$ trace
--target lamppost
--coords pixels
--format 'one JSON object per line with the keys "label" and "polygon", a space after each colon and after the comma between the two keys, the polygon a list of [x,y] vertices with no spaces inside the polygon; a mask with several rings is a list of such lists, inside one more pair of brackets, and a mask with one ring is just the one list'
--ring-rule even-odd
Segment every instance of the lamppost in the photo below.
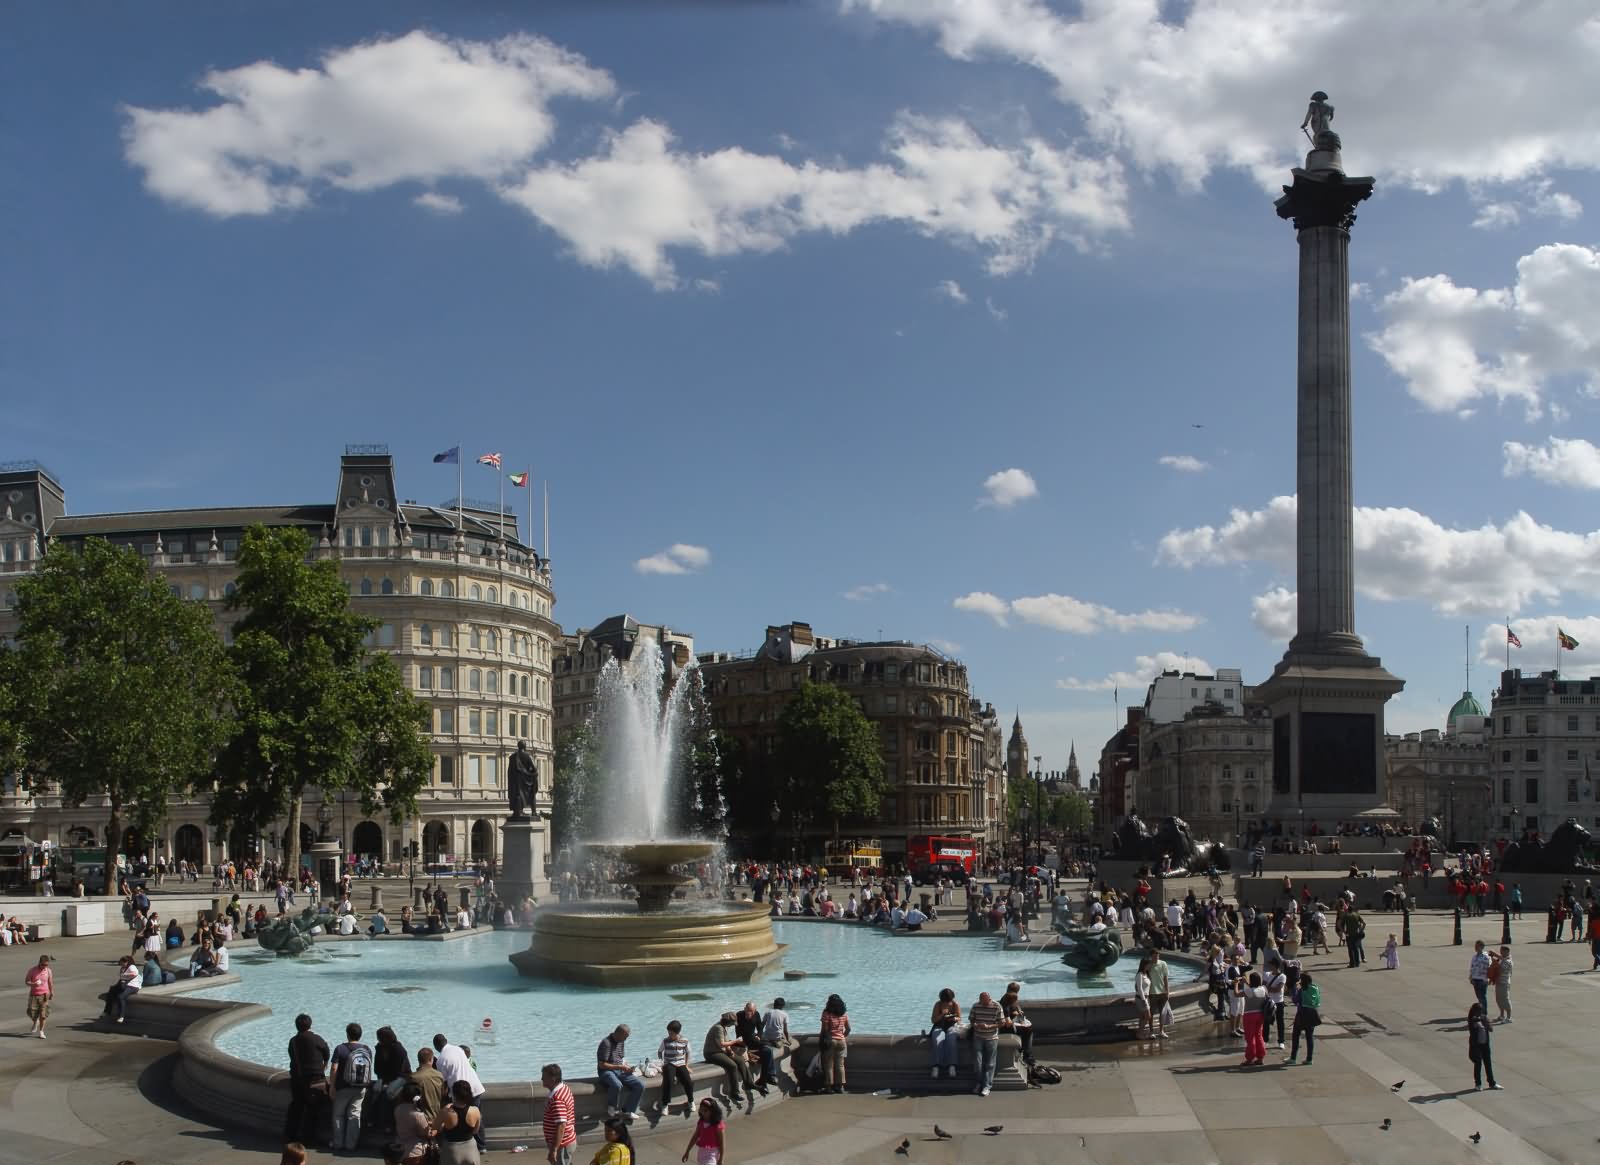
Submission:
{"label": "lamppost", "polygon": [[1454,807],[1454,795],[1455,781],[1449,781],[1447,785],[1448,793],[1448,818],[1447,833],[1449,844],[1452,848],[1452,853],[1456,840],[1455,816]]}
{"label": "lamppost", "polygon": [[1036,755],[1034,814],[1035,822],[1035,865],[1043,865],[1043,835],[1044,819],[1041,809],[1042,769],[1042,754]]}

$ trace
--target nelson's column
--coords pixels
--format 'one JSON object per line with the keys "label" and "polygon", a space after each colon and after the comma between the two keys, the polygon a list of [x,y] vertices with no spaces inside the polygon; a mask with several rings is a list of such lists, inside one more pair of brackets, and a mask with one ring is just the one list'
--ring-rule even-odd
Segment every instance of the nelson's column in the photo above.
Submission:
{"label": "nelson's column", "polygon": [[1267,814],[1289,823],[1303,816],[1328,828],[1337,820],[1384,812],[1384,704],[1405,685],[1368,653],[1354,629],[1351,409],[1348,247],[1357,204],[1371,196],[1375,179],[1345,176],[1339,136],[1330,129],[1334,111],[1324,92],[1314,93],[1302,127],[1313,141],[1304,169],[1292,169],[1293,182],[1275,203],[1278,217],[1294,221],[1299,249],[1297,420],[1297,631],[1282,659],[1258,692],[1273,719],[1273,791]]}

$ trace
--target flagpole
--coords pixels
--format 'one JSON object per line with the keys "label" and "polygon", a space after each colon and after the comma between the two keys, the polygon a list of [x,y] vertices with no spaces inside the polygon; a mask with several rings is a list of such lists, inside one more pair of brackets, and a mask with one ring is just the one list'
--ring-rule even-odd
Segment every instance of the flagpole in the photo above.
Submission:
{"label": "flagpole", "polygon": [[1506,632],[1505,641],[1505,651],[1506,657],[1505,670],[1510,671],[1510,658],[1511,638],[1510,617],[1508,613],[1505,625]]}
{"label": "flagpole", "polygon": [[532,502],[531,463],[529,463],[526,472],[524,484],[528,491],[529,501],[527,532],[523,540],[525,546],[532,543],[532,527],[533,523]]}
{"label": "flagpole", "polygon": [[500,479],[499,490],[499,538],[503,545],[505,539],[504,512],[504,487],[505,477],[502,465],[497,465],[496,469]]}
{"label": "flagpole", "polygon": [[550,533],[549,510],[549,495],[548,482],[546,479],[543,483],[543,555],[547,562],[550,558]]}
{"label": "flagpole", "polygon": [[465,448],[464,442],[459,442],[457,459],[458,469],[458,534],[464,530],[463,504],[464,484],[464,463],[463,456]]}

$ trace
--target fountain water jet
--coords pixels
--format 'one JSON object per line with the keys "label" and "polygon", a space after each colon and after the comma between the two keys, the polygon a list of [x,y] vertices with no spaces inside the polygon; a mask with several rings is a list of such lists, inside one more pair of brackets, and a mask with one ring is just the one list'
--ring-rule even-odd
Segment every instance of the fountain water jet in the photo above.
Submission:
{"label": "fountain water jet", "polygon": [[529,949],[509,956],[521,974],[613,986],[748,981],[782,958],[766,912],[757,903],[676,903],[676,892],[695,883],[695,878],[673,872],[673,867],[706,860],[718,849],[715,840],[665,837],[669,796],[688,724],[693,685],[681,674],[662,698],[666,664],[655,640],[640,640],[627,663],[612,659],[601,672],[594,725],[601,738],[607,800],[601,837],[588,839],[587,847],[614,850],[629,870],[620,880],[635,887],[637,898],[632,907],[621,901],[544,906],[536,913]]}

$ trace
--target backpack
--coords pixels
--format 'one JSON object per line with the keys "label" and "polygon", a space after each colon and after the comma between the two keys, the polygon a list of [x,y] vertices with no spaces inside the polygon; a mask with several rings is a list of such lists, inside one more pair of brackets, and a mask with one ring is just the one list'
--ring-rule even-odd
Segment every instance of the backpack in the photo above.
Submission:
{"label": "backpack", "polygon": [[1040,1085],[1049,1084],[1059,1084],[1062,1079],[1060,1072],[1052,1067],[1040,1065],[1033,1065],[1029,1070],[1029,1078],[1031,1083]]}
{"label": "backpack", "polygon": [[372,1051],[364,1044],[353,1043],[346,1045],[347,1053],[340,1066],[339,1077],[339,1086],[348,1088],[367,1087],[374,1079]]}

